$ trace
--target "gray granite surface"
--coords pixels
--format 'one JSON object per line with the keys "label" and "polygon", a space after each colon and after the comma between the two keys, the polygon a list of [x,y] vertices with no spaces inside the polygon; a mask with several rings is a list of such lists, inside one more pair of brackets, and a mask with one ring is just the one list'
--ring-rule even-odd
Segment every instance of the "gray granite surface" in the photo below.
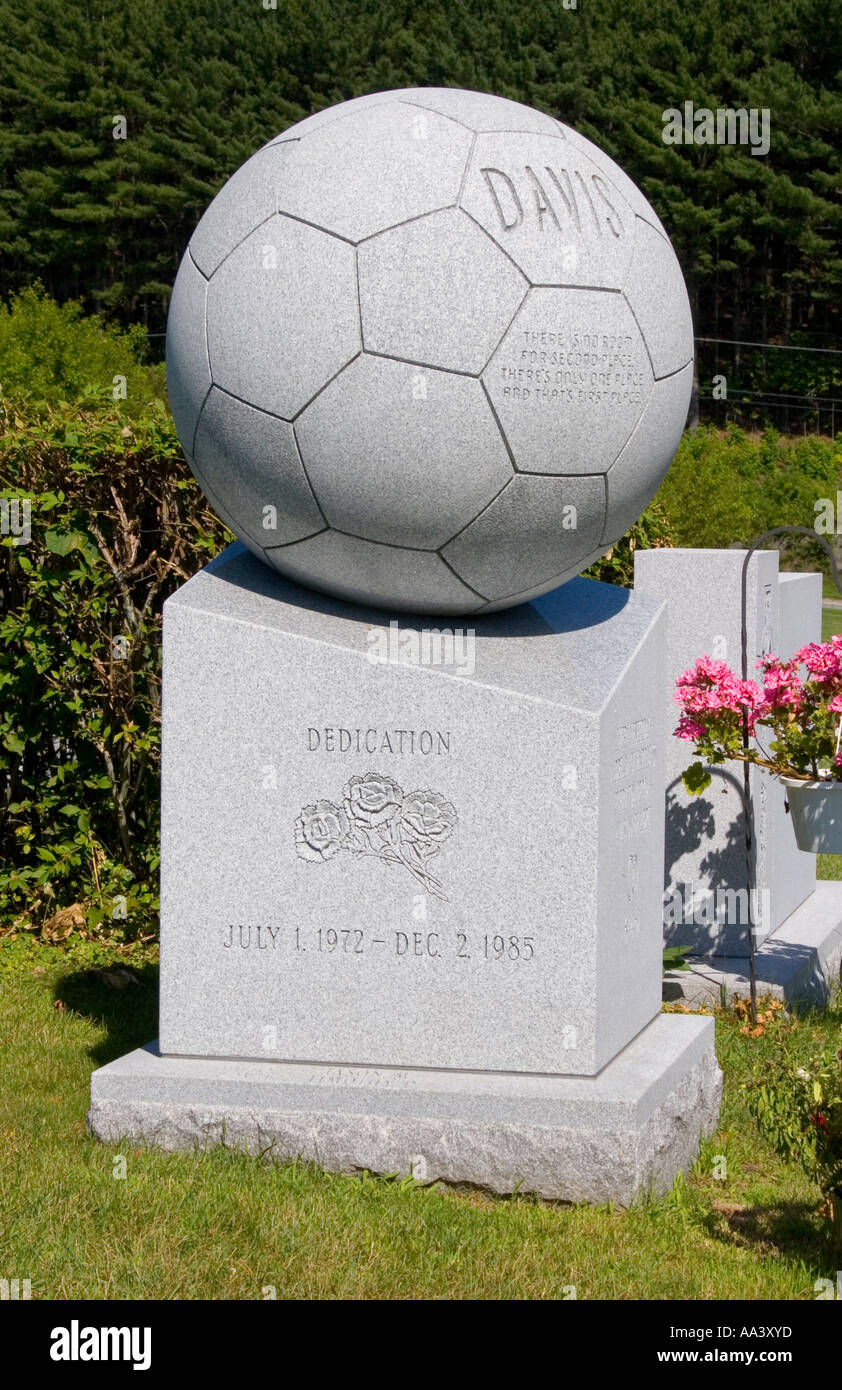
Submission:
{"label": "gray granite surface", "polygon": [[[234,546],[169,600],[165,608],[162,823],[162,922],[161,1049],[170,1054],[587,1074],[596,1072],[657,1014],[660,1004],[663,727],[649,696],[663,660],[663,604],[584,579],[518,610],[473,620],[469,661],[372,662],[373,641],[390,632],[389,619],[296,589]],[[442,626],[400,619],[399,631],[411,642],[429,641]]]}
{"label": "gray granite surface", "polygon": [[[421,88],[371,94],[312,115],[265,145],[225,183],[194,231],[176,282],[168,324],[167,354],[170,397],[182,444],[203,489],[220,516],[259,558],[294,581],[359,603],[439,615],[497,611],[555,587],[578,574],[633,524],[665,473],[685,421],[693,345],[689,305],[678,261],[647,199],[605,153],[549,115],[491,95],[453,89]],[[541,488],[520,485],[522,474],[560,479],[574,499],[576,522],[552,500],[544,509]]]}
{"label": "gray granite surface", "polygon": [[597,1078],[558,1078],[164,1057],[150,1044],[94,1072],[88,1124],[94,1134],[109,1143],[145,1141],[168,1149],[206,1149],[222,1144],[278,1161],[306,1158],[331,1171],[413,1174],[419,1182],[471,1183],[500,1194],[518,1190],[569,1201],[614,1202],[625,1207],[645,1192],[662,1193],[693,1163],[701,1137],[714,1131],[722,1082],[713,1047],[713,1019],[660,1014]]}

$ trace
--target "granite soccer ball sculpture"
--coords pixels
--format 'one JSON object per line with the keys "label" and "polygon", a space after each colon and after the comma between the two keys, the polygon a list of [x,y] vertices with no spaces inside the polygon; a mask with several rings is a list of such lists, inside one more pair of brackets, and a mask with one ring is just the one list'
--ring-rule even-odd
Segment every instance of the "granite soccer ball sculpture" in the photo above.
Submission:
{"label": "granite soccer ball sculpture", "polygon": [[590,141],[547,115],[503,98],[453,89],[419,88],[354,99],[309,117],[260,148],[221,189],[194,231],[176,278],[167,327],[168,388],[176,427],[197,479],[220,517],[255,554],[293,581],[359,603],[435,615],[491,612],[533,598],[577,575],[625,534],[653,496],[679,444],[691,392],[693,345],[690,309],[679,263],[654,209],[619,167]]}

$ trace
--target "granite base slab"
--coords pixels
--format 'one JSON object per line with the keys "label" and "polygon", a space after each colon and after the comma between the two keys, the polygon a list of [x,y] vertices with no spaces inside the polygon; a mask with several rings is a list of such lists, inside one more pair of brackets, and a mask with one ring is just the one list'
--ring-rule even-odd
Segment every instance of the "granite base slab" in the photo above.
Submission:
{"label": "granite base slab", "polygon": [[419,1181],[475,1184],[495,1193],[532,1192],[546,1198],[629,1205],[640,1192],[662,1193],[695,1159],[701,1137],[712,1132],[718,1117],[722,1077],[715,1058],[712,1018],[660,1014],[595,1077],[340,1066],[310,1063],[161,1056],[153,1043],[98,1069],[92,1077],[89,1129],[109,1144],[130,1138],[170,1149],[209,1149],[221,1144],[282,1161],[303,1158],[329,1171],[413,1175]]}
{"label": "granite base slab", "polygon": [[[842,967],[842,881],[820,881],[811,895],[764,943],[756,953],[756,969],[759,994],[781,999],[791,1005],[825,1004],[839,986]],[[689,970],[665,972],[664,999],[671,1001],[683,1000],[692,1007],[721,1002],[723,987],[728,1002],[749,996],[750,988],[747,957],[688,956]]]}

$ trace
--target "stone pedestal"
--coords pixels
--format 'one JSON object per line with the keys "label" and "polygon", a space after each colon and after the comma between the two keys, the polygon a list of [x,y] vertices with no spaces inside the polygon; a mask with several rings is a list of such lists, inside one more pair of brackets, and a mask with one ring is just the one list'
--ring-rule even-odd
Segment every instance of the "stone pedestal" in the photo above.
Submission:
{"label": "stone pedestal", "polygon": [[235,545],[169,600],[165,610],[160,1051],[144,1050],[94,1074],[90,1123],[105,1138],[129,1134],[169,1144],[203,1143],[216,1134],[287,1156],[306,1152],[327,1167],[411,1171],[419,1154],[432,1175],[510,1190],[519,1183],[548,1195],[629,1201],[636,1189],[670,1182],[715,1120],[718,1078],[709,1026],[660,1013],[664,709],[656,694],[663,684],[665,617],[662,601],[580,578],[524,606],[457,627],[430,629],[417,619],[356,608],[293,586]]}

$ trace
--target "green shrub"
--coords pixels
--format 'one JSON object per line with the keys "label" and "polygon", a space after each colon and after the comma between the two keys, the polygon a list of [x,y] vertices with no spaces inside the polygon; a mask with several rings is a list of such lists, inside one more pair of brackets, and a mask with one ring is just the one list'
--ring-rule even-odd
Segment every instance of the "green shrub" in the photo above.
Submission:
{"label": "green shrub", "polygon": [[[749,545],[764,531],[780,525],[815,526],[817,499],[828,496],[835,502],[837,489],[842,486],[842,437],[835,442],[818,436],[786,438],[769,429],[761,437],[751,437],[735,427],[723,435],[710,425],[684,434],[672,465],[654,500],[666,515],[673,543],[683,547],[720,548]],[[813,541],[787,539],[780,544],[789,561],[800,567],[821,562],[825,552]]]}
{"label": "green shrub", "polygon": [[674,460],[657,494],[657,500],[668,517],[675,544],[685,547],[721,548],[736,543],[744,544],[757,534],[757,501],[753,494],[753,481],[756,471],[756,450],[747,437],[735,431],[729,438],[722,438],[711,426],[683,436]]}
{"label": "green shrub", "polygon": [[31,500],[31,539],[27,545],[6,534],[0,545],[0,924],[20,919],[23,926],[64,930],[85,920],[90,928],[109,918],[118,933],[135,933],[146,925],[154,905],[158,842],[161,606],[166,597],[216,552],[228,535],[208,507],[184,460],[169,412],[158,402],[130,422],[118,408],[39,407],[35,413],[0,401],[0,497]]}
{"label": "green shrub", "polygon": [[824,1193],[842,1200],[842,1051],[837,1051],[839,1032],[799,1065],[786,1049],[746,1086],[749,1103],[757,1118],[761,1134],[781,1157],[799,1163]]}
{"label": "green shrub", "polygon": [[[145,364],[148,342],[145,330],[138,324],[124,332],[94,316],[84,316],[81,305],[72,301],[59,305],[37,285],[23,290],[6,305],[0,304],[0,394],[8,400],[29,401],[31,410],[38,401],[55,406],[61,401],[115,404],[128,416],[139,415],[154,399],[165,400],[165,375],[162,367]],[[125,378],[125,400],[112,394],[123,389],[120,378]]]}
{"label": "green shrub", "polygon": [[637,549],[648,549],[676,544],[664,509],[656,502],[652,502],[644,511],[627,533],[604,555],[583,572],[586,577],[627,587],[633,586],[634,568],[634,554]]}

